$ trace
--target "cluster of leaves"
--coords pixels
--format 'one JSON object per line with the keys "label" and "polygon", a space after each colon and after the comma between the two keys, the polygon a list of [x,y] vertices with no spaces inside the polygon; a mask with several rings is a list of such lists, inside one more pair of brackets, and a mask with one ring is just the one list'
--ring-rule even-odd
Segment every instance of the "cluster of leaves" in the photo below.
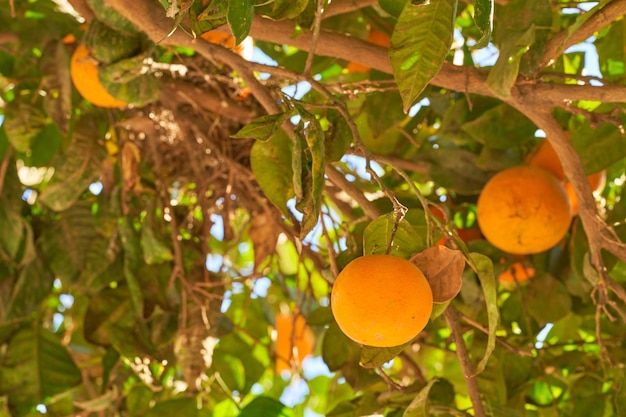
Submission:
{"label": "cluster of leaves", "polygon": [[[386,416],[465,415],[473,407],[454,332],[442,313],[453,305],[487,413],[499,416],[618,415],[626,410],[623,304],[613,297],[598,310],[595,289],[599,278],[590,261],[588,240],[577,217],[563,243],[549,251],[526,258],[537,273],[528,285],[509,291],[498,287],[494,277],[518,259],[479,239],[464,243],[460,230],[476,228],[475,201],[491,174],[521,163],[537,141],[537,126],[506,101],[523,80],[567,86],[590,80],[583,72],[591,52],[563,52],[546,68],[542,62],[544,48],[557,33],[572,36],[611,2],[602,1],[587,12],[575,2],[522,1],[461,3],[451,0],[366,2],[332,15],[332,8],[355,2],[277,1],[162,1],[155,14],[172,18],[161,39],[149,40],[132,27],[142,54],[128,65],[142,66],[142,79],[151,80],[149,99],[131,92],[128,101],[142,104],[111,112],[92,106],[71,89],[68,57],[80,38],[115,56],[121,46],[92,29],[87,37],[79,21],[48,0],[14,0],[0,10],[0,111],[4,119],[0,128],[0,416],[52,415],[205,416],[357,416],[377,413]],[[427,328],[409,345],[385,350],[359,346],[340,333],[327,304],[334,274],[357,255],[386,252],[407,258],[430,249],[442,236],[466,258],[461,290],[439,303]],[[607,184],[601,197],[600,213],[624,240],[626,211],[622,202],[626,149],[622,128],[623,104],[587,100],[553,110],[554,118],[568,131],[586,173],[607,169]],[[318,51],[310,62],[306,50],[258,37],[256,47],[277,63],[251,92],[272,97],[280,110],[267,116],[254,97],[244,98],[239,78],[224,62],[209,62],[190,48],[156,45],[172,30],[193,36],[227,24],[239,43],[254,31],[254,19],[269,25],[287,25],[295,38],[317,32]],[[314,356],[288,375],[276,375],[272,329],[277,311],[301,311],[318,338]],[[349,73],[345,69],[352,56],[326,56],[323,40],[326,33],[341,34],[347,44],[375,29],[390,35],[390,70]],[[625,83],[623,19],[600,28],[586,45],[596,51],[604,88]],[[442,88],[431,82],[451,62],[461,68],[480,68],[486,76],[486,95]],[[98,21],[131,23],[103,1],[86,2]],[[621,286],[626,280],[625,261],[605,255],[606,271]],[[431,215],[426,203],[435,204],[445,213],[443,222]],[[302,399],[287,395],[298,387],[305,392]],[[305,94],[288,94],[289,87],[306,88]]]}

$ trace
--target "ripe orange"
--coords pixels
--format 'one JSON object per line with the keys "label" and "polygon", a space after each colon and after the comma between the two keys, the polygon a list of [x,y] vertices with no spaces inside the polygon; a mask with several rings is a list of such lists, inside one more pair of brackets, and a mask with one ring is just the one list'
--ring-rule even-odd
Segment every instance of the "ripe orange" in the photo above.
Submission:
{"label": "ripe orange", "polygon": [[[596,173],[588,176],[587,177],[592,189],[596,193],[602,191],[606,183],[606,170],[601,171]],[[572,215],[577,215],[579,207],[577,197],[574,191],[573,186],[568,180],[564,184],[565,189],[568,195],[570,202],[572,211]]]}
{"label": "ripe orange", "polygon": [[339,274],[333,286],[331,294],[331,308],[336,321],[342,331],[352,340],[365,345],[379,347],[389,347],[401,345],[412,340],[424,329],[431,315],[433,304],[432,290],[425,276],[417,266],[405,259],[389,255],[366,255],[351,261]]}
{"label": "ripe orange", "polygon": [[554,246],[567,234],[570,222],[570,206],[567,194],[561,182],[549,172],[542,169],[528,166],[518,166],[501,171],[489,180],[481,192],[477,204],[477,216],[479,227],[487,240],[501,250],[514,254],[530,254],[542,252]]}
{"label": "ripe orange", "polygon": [[[389,47],[391,43],[390,37],[385,33],[379,31],[373,28],[368,35],[367,41],[376,45],[387,47]],[[364,73],[369,72],[371,68],[362,64],[354,62],[350,62],[346,68],[349,73]]]}
{"label": "ripe orange", "polygon": [[[445,222],[445,215],[443,211],[439,208],[437,206],[429,205],[429,209],[434,216],[440,220],[440,221]],[[439,239],[436,243],[437,246],[441,246],[446,244],[447,240],[447,238],[445,235]]]}
{"label": "ripe orange", "polygon": [[216,31],[209,31],[200,35],[201,38],[211,43],[223,46],[229,49],[231,49],[246,60],[250,60],[254,51],[254,47],[252,38],[248,37],[241,43],[239,45],[235,45],[235,39],[233,35],[227,33]]}
{"label": "ripe orange", "polygon": [[282,371],[291,370],[293,362],[299,367],[305,358],[313,353],[315,342],[315,338],[312,330],[307,324],[306,320],[301,314],[292,315],[282,314],[278,313],[275,318],[275,323],[277,335],[275,348],[276,356],[276,373],[280,374]]}
{"label": "ripe orange", "polygon": [[459,237],[462,241],[466,243],[475,240],[481,239],[482,235],[479,229],[475,228],[459,228],[461,229],[457,229],[457,232]]}
{"label": "ripe orange", "polygon": [[560,180],[565,180],[565,175],[559,157],[548,140],[544,139],[536,146],[526,159],[526,163],[530,166],[538,167],[550,172]]}
{"label": "ripe orange", "polygon": [[[570,182],[565,178],[565,174],[558,156],[549,141],[544,139],[539,144],[526,160],[528,165],[542,168],[549,171],[559,179],[564,181],[564,186],[569,198],[571,207],[572,215],[578,215],[578,201],[572,186]],[[593,191],[598,192],[603,189],[606,181],[606,172],[603,170],[587,177]]]}
{"label": "ripe orange", "polygon": [[94,59],[90,57],[89,52],[83,44],[79,44],[72,55],[70,65],[70,73],[73,84],[84,99],[99,107],[112,108],[125,107],[127,103],[117,99],[108,92],[99,80],[98,75],[97,63]]}
{"label": "ripe orange", "polygon": [[535,270],[532,266],[523,264],[522,262],[514,262],[508,269],[499,274],[498,278],[501,283],[506,286],[512,283],[521,283],[527,281],[535,275]]}

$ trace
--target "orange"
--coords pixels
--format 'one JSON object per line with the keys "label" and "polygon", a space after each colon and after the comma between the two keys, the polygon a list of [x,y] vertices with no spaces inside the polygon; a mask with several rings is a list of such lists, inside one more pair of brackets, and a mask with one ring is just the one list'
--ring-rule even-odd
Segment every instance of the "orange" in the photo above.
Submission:
{"label": "orange", "polygon": [[[559,158],[549,141],[544,139],[536,147],[526,160],[528,165],[542,168],[549,171],[559,179],[564,181],[564,186],[569,198],[573,216],[578,214],[578,201],[572,186],[566,178]],[[603,170],[587,177],[593,191],[598,192],[603,189],[606,181],[606,172]]]}
{"label": "orange", "polygon": [[[431,205],[430,204],[429,209],[434,216],[440,220],[445,223],[445,215],[443,211],[439,208],[436,206]],[[444,245],[447,241],[447,237],[444,235],[443,237],[439,239],[436,243],[436,245],[440,246]]]}
{"label": "orange", "polygon": [[462,241],[467,243],[468,242],[475,240],[481,239],[482,235],[479,229],[475,228],[460,228],[462,229],[457,229],[457,232],[459,237]]}
{"label": "orange", "polygon": [[477,206],[477,217],[479,226],[485,238],[498,249],[514,254],[529,254],[538,253],[549,249],[558,243],[568,232],[570,221],[570,206],[567,194],[562,183],[549,172],[542,169],[528,166],[518,166],[501,171],[489,180],[479,195]]}
{"label": "orange", "polygon": [[504,285],[512,283],[521,283],[527,281],[535,275],[535,270],[532,266],[523,264],[522,262],[514,262],[508,269],[499,274],[498,278],[500,282]]}
{"label": "orange", "polygon": [[248,37],[240,45],[235,45],[235,39],[233,35],[218,31],[209,31],[200,35],[201,38],[211,43],[223,46],[226,48],[231,49],[246,60],[251,60],[254,48],[252,38]]}
{"label": "orange", "polygon": [[117,99],[110,94],[101,83],[98,77],[98,73],[97,62],[89,54],[89,52],[83,44],[79,44],[71,57],[70,70],[71,79],[75,87],[84,99],[99,107],[114,108],[125,107],[127,103]]}
{"label": "orange", "polygon": [[[387,47],[390,47],[391,41],[390,36],[373,28],[368,35],[367,41],[376,45]],[[353,73],[362,73],[369,72],[371,68],[362,64],[354,62],[350,62],[346,68],[348,72]]]}
{"label": "orange", "polygon": [[378,347],[389,347],[401,345],[412,340],[424,329],[431,315],[433,304],[432,290],[422,271],[414,264],[402,258],[389,255],[366,255],[351,261],[339,274],[333,286],[331,294],[331,308],[336,321],[340,328],[349,338],[361,344]]}
{"label": "orange", "polygon": [[[594,193],[600,192],[604,187],[606,183],[606,171],[603,170],[594,174],[587,176],[589,182]],[[564,184],[565,189],[568,195],[570,202],[572,211],[572,215],[577,215],[579,207],[578,200],[572,185],[568,180]]]}
{"label": "orange", "polygon": [[560,160],[556,152],[548,140],[544,139],[538,144],[526,159],[526,163],[531,166],[541,168],[550,172],[560,180],[565,180],[565,175]]}
{"label": "orange", "polygon": [[315,338],[312,330],[307,324],[306,319],[300,314],[293,315],[281,314],[277,314],[275,318],[275,323],[277,335],[275,348],[276,354],[276,372],[279,374],[284,371],[292,369],[292,362],[300,366],[303,360],[313,352],[315,342]]}

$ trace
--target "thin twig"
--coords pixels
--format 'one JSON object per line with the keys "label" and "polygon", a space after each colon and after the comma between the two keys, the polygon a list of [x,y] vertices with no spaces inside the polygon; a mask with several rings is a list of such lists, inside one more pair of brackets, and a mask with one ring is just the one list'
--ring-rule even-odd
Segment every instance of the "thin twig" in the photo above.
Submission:
{"label": "thin twig", "polygon": [[308,78],[312,78],[311,71],[315,55],[316,47],[318,42],[321,26],[321,22],[324,11],[324,6],[325,0],[317,0],[317,6],[314,19],[312,35],[310,49],[308,53],[303,74]]}
{"label": "thin twig", "polygon": [[473,403],[475,417],[484,417],[486,416],[481,397],[480,391],[469,356],[463,337],[459,322],[459,314],[454,306],[449,305],[444,314],[447,323],[452,333],[452,336],[456,346],[456,352],[462,368],[471,402]]}
{"label": "thin twig", "polygon": [[15,149],[11,146],[10,145],[5,154],[1,164],[0,167],[0,194],[1,196],[4,188],[4,183],[9,164],[10,161],[14,150]]}
{"label": "thin twig", "polygon": [[[518,348],[510,344],[505,340],[497,336],[495,341],[508,350],[521,356],[534,357],[533,353],[527,349]],[[471,326],[484,333],[485,334],[489,334],[489,330],[480,323],[461,313],[461,319]]]}
{"label": "thin twig", "polygon": [[[339,271],[336,261],[336,255],[334,250],[333,243],[331,239],[327,229],[325,223],[322,218],[320,222],[322,228],[322,232],[324,237],[326,241],[331,271],[334,277],[338,277]],[[322,213],[322,217],[326,214]]]}

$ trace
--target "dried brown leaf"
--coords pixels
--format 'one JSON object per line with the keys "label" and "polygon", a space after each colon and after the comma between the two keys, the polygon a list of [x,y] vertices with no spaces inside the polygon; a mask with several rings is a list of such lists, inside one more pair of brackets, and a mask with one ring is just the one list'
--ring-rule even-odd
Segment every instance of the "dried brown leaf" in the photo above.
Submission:
{"label": "dried brown leaf", "polygon": [[424,274],[428,280],[432,290],[434,303],[445,303],[453,299],[460,291],[462,284],[462,274],[465,264],[465,260],[461,251],[450,249],[444,246],[433,246],[415,255],[411,260]]}

